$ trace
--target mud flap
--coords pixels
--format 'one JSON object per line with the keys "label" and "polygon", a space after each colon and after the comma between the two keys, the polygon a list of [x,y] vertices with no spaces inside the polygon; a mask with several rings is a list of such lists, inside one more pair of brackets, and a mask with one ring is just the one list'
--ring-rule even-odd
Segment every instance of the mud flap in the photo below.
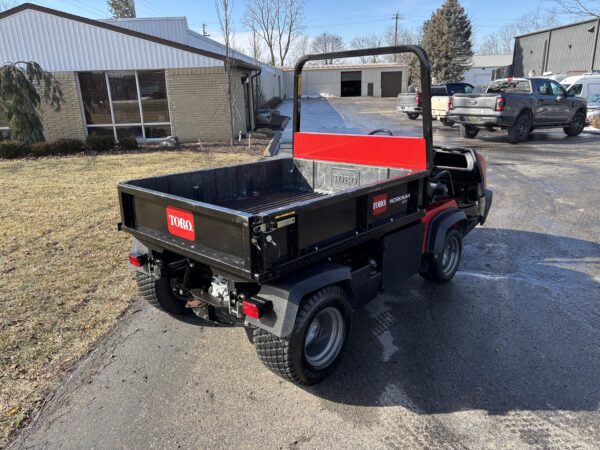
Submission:
{"label": "mud flap", "polygon": [[385,293],[400,294],[404,291],[401,288],[402,282],[414,275],[418,272],[421,262],[422,253],[421,253],[424,235],[424,224],[417,224],[391,234],[386,236],[382,239],[382,287]]}

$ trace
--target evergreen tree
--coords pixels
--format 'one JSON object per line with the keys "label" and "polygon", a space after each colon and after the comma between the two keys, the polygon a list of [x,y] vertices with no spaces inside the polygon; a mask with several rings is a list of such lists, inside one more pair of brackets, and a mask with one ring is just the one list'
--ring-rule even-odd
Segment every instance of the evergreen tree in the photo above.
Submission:
{"label": "evergreen tree", "polygon": [[135,4],[135,0],[107,0],[107,4],[113,18],[136,18]]}
{"label": "evergreen tree", "polygon": [[11,133],[13,139],[28,144],[44,141],[43,127],[40,113],[42,99],[48,103],[55,111],[59,110],[62,102],[63,96],[60,84],[50,73],[46,72],[36,62],[18,62],[16,63],[6,63],[0,67],[0,108],[8,120]]}
{"label": "evergreen tree", "polygon": [[471,22],[459,0],[445,0],[444,4],[432,14],[431,18],[423,24],[423,46],[430,58],[432,67],[432,76],[438,82],[460,81],[465,73],[471,66],[473,53],[472,44],[472,29]]}

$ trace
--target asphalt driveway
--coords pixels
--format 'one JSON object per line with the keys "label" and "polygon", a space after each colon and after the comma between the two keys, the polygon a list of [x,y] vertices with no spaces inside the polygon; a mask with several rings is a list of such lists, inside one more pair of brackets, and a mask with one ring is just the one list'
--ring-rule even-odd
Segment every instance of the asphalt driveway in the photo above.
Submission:
{"label": "asphalt driveway", "polygon": [[[179,320],[136,302],[118,328],[98,345],[48,401],[38,419],[16,439],[14,448],[441,448],[597,448],[600,437],[600,291],[599,136],[589,134],[567,139],[562,131],[536,132],[524,145],[508,145],[505,133],[482,133],[481,139],[464,141],[457,130],[435,125],[435,139],[438,144],[472,146],[481,150],[488,159],[489,183],[496,196],[487,224],[466,237],[464,259],[456,279],[444,286],[432,285],[417,277],[406,282],[404,296],[383,295],[355,315],[353,332],[343,361],[332,377],[316,387],[302,389],[284,381],[262,367],[242,329],[206,326],[195,320]],[[365,132],[379,127],[415,136],[421,124],[397,116],[393,102],[312,100],[304,103],[305,131]]]}

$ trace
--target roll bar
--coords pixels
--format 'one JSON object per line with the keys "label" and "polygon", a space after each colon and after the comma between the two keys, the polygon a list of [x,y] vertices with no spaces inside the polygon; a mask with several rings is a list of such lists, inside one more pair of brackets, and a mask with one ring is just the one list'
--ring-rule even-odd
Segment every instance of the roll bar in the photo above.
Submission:
{"label": "roll bar", "polygon": [[301,107],[300,103],[302,90],[301,76],[303,66],[309,61],[367,56],[406,53],[413,53],[419,58],[420,66],[422,109],[423,136],[426,142],[426,149],[427,153],[426,157],[428,170],[432,168],[433,154],[432,119],[431,102],[431,68],[428,56],[424,49],[418,46],[409,45],[407,46],[394,46],[366,49],[362,49],[328,53],[314,54],[305,55],[298,60],[295,66],[294,79],[293,118],[293,133],[300,132],[301,111]]}

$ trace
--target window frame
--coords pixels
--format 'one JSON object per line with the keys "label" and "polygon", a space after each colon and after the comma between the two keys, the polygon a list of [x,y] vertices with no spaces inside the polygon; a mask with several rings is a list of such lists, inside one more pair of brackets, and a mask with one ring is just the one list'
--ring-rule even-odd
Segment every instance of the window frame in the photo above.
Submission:
{"label": "window frame", "polygon": [[[90,129],[97,128],[112,128],[114,138],[118,143],[118,128],[135,127],[141,127],[142,134],[141,138],[135,138],[142,142],[159,142],[165,138],[146,138],[146,127],[159,126],[169,126],[172,134],[173,130],[173,118],[170,99],[168,93],[168,87],[166,71],[162,70],[148,70],[148,72],[161,72],[165,80],[165,87],[168,113],[169,115],[169,121],[159,122],[145,122],[142,105],[141,93],[139,79],[139,73],[144,71],[88,71],[78,72],[77,82],[80,100],[80,104],[83,116],[86,133],[90,135]],[[85,115],[85,108],[82,89],[78,74],[86,72],[101,73],[104,75],[108,96],[111,119],[111,123],[97,124],[88,124]],[[132,74],[135,76],[137,95],[137,99],[140,116],[140,122],[128,123],[117,123],[116,121],[110,83],[110,74],[117,74],[121,75]]]}

